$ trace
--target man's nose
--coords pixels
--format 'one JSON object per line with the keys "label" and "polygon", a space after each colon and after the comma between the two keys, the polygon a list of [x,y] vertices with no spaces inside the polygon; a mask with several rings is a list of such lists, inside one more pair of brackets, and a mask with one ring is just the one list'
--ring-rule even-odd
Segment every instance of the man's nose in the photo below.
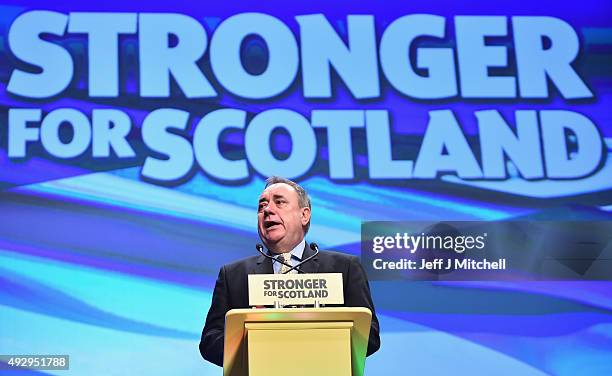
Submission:
{"label": "man's nose", "polygon": [[265,205],[264,210],[264,215],[267,215],[274,214],[274,212],[273,203],[269,203]]}

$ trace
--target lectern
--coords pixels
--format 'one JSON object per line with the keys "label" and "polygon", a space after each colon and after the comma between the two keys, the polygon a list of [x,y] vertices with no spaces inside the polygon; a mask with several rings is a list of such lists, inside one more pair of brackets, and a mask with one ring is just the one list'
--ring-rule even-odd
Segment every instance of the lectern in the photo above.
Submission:
{"label": "lectern", "polygon": [[327,308],[286,308],[238,309],[230,310],[226,316],[223,370],[225,376],[363,376],[371,319],[370,309],[359,307],[329,307]]}

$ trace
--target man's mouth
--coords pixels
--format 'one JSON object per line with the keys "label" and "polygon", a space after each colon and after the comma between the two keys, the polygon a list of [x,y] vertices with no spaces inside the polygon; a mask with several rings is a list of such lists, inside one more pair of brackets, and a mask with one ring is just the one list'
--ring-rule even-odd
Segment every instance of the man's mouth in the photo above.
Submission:
{"label": "man's mouth", "polygon": [[263,223],[266,230],[271,230],[277,228],[279,225],[280,227],[280,222],[272,221],[267,221]]}

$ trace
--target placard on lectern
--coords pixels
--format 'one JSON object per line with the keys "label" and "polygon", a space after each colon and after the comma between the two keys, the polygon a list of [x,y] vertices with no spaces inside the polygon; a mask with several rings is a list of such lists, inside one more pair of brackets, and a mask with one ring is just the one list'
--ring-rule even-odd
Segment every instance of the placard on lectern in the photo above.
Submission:
{"label": "placard on lectern", "polygon": [[327,308],[287,308],[237,309],[231,310],[226,314],[225,329],[224,358],[223,362],[224,376],[315,376],[363,376],[372,314],[368,308],[358,307],[329,307]]}

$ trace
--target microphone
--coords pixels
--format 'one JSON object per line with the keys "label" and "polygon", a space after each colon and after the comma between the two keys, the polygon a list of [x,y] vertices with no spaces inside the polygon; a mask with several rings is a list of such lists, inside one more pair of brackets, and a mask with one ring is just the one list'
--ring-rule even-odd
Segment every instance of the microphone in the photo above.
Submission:
{"label": "microphone", "polygon": [[[292,266],[292,265],[286,262],[275,257],[271,256],[267,254],[263,251],[263,246],[261,243],[257,243],[256,246],[257,251],[265,257],[272,260],[273,263],[276,262],[280,263],[290,268],[289,270],[282,274],[285,274],[292,270],[296,269],[299,273],[304,273],[299,267],[303,262],[298,263],[296,266]],[[311,258],[307,258],[309,259],[303,261],[306,261]],[[311,247],[312,249],[312,244]]]}
{"label": "microphone", "polygon": [[319,252],[319,248],[317,244],[313,242],[314,243],[310,243],[310,247],[315,253],[307,258],[298,263],[294,266],[290,267],[285,273],[288,273],[294,269],[296,269],[300,272],[303,273],[299,267],[301,266],[312,259],[317,256]]}

